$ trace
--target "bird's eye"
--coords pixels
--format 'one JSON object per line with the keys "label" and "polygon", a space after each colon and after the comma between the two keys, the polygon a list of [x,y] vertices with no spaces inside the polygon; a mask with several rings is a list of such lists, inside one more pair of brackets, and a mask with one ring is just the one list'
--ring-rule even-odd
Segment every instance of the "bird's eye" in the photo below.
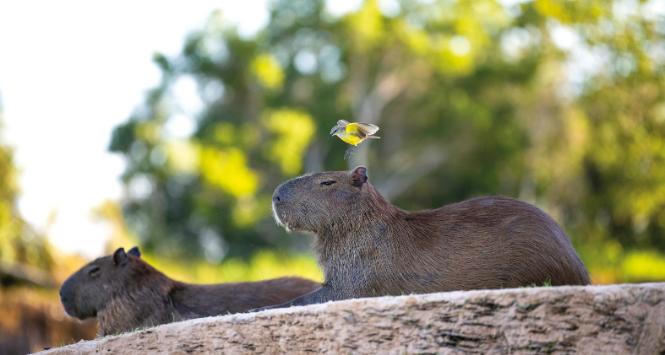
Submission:
{"label": "bird's eye", "polygon": [[100,268],[97,266],[95,266],[88,271],[89,276],[94,277],[98,276],[100,271]]}
{"label": "bird's eye", "polygon": [[328,186],[332,185],[336,183],[336,181],[332,180],[326,180],[328,181],[323,181],[319,184],[323,185]]}

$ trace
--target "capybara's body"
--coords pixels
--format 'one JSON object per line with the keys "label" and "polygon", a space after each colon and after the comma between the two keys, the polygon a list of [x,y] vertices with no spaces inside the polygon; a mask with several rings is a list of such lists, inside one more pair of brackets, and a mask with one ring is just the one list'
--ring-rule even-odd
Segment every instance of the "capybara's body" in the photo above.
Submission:
{"label": "capybara's body", "polygon": [[121,247],[112,255],[99,258],[84,266],[64,282],[60,291],[61,300],[68,314],[81,319],[97,317],[99,322],[99,335],[106,335],[119,333],[180,320],[248,311],[252,309],[281,303],[320,288],[321,284],[301,278],[289,277],[256,282],[229,283],[210,285],[197,285],[176,281],[171,279],[141,259],[138,249],[134,248],[127,253]]}
{"label": "capybara's body", "polygon": [[326,279],[323,288],[281,306],[315,303],[345,298],[476,289],[504,288],[535,285],[579,285],[590,284],[588,274],[567,236],[554,220],[537,208],[525,202],[503,197],[481,197],[431,210],[412,212],[402,210],[388,203],[367,180],[366,168],[360,167],[350,172],[327,172],[308,175],[290,180],[277,188],[273,197],[273,207],[276,220],[287,228],[316,234],[316,248]]}

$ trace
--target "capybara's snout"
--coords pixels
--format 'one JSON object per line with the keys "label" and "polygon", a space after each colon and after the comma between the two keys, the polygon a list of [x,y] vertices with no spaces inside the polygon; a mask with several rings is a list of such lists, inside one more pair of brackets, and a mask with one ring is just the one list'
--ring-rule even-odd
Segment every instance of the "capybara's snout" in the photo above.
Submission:
{"label": "capybara's snout", "polygon": [[275,203],[279,203],[283,201],[284,196],[281,190],[281,186],[280,184],[275,190],[272,197],[272,201]]}
{"label": "capybara's snout", "polygon": [[282,184],[277,187],[274,192],[272,199],[275,204],[285,203],[289,201],[292,195],[292,184],[289,180],[288,182]]}
{"label": "capybara's snout", "polygon": [[69,279],[64,282],[59,291],[60,299],[65,309],[66,313],[70,315],[75,317],[77,316],[76,311],[74,305],[74,294],[72,284]]}

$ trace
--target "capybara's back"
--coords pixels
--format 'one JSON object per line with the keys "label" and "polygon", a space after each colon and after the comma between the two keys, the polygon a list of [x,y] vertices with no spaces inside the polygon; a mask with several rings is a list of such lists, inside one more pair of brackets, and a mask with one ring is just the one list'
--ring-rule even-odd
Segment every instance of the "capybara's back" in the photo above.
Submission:
{"label": "capybara's back", "polygon": [[588,273],[582,262],[577,255],[568,237],[552,218],[536,207],[518,200],[502,197],[483,197],[445,206],[435,210],[412,213],[409,219],[436,229],[439,242],[447,249],[444,267],[456,271],[448,273],[447,281],[453,289],[499,288],[549,284],[554,285],[584,285],[590,283]]}

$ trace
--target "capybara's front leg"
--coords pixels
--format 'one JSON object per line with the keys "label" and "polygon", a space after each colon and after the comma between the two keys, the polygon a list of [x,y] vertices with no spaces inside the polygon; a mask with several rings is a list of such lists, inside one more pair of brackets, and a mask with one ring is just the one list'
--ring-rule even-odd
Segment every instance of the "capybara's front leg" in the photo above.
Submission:
{"label": "capybara's front leg", "polygon": [[334,290],[330,285],[325,285],[316,290],[287,302],[275,305],[254,309],[249,312],[256,312],[270,309],[283,308],[287,308],[293,306],[297,306],[315,304],[344,299],[350,297],[344,297],[343,293],[338,290]]}

